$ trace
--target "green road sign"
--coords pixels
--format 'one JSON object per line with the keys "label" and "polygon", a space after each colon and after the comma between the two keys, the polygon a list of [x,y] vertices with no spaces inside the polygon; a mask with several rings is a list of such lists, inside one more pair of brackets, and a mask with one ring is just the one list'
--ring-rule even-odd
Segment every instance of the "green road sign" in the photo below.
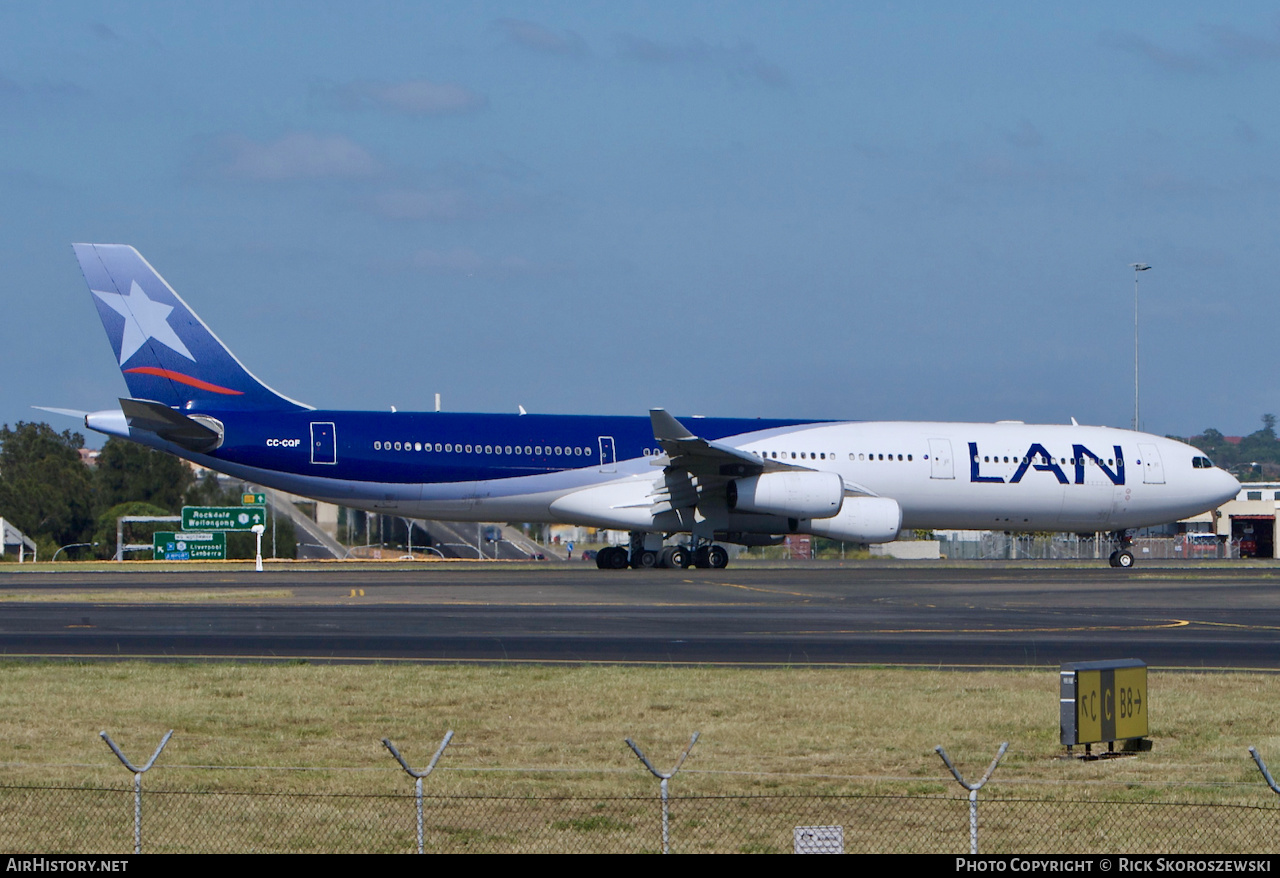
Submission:
{"label": "green road sign", "polygon": [[153,535],[153,560],[226,560],[226,534],[219,532],[202,532],[188,533],[158,532]]}
{"label": "green road sign", "polygon": [[265,493],[242,493],[241,502],[243,506],[266,506],[266,497]]}
{"label": "green road sign", "polygon": [[182,527],[184,531],[249,531],[255,525],[265,525],[267,521],[266,510],[261,506],[223,507],[200,507],[184,506],[182,510]]}

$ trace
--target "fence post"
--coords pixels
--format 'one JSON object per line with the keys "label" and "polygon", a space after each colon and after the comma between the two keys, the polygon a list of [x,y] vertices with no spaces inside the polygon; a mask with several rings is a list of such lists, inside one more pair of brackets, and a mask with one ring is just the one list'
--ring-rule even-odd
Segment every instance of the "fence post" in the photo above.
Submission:
{"label": "fence post", "polygon": [[174,732],[171,728],[165,735],[148,762],[140,768],[133,765],[112,740],[105,730],[100,731],[100,736],[126,768],[134,774],[135,800],[134,804],[135,830],[135,854],[141,854],[141,775],[150,769]]}
{"label": "fence post", "polygon": [[405,771],[411,776],[415,778],[415,792],[417,823],[417,846],[419,855],[424,852],[422,786],[422,780],[432,772],[452,738],[454,734],[452,730],[448,730],[435,754],[426,769],[420,772],[412,769],[390,740],[386,738],[382,739],[383,743]]}
{"label": "fence post", "polygon": [[662,813],[662,854],[669,854],[668,780],[677,773],[688,756],[699,737],[700,732],[694,732],[688,746],[681,755],[673,768],[667,773],[658,772],[640,749],[630,738],[624,739],[629,746],[649,771],[656,777],[660,779],[660,790]]}
{"label": "fence post", "polygon": [[970,843],[970,855],[978,855],[977,818],[977,793],[990,778],[1009,746],[1009,742],[1002,742],[997,754],[980,780],[974,784],[967,783],[951,761],[941,745],[936,746],[935,750],[940,756],[959,784],[969,791]]}
{"label": "fence post", "polygon": [[1280,788],[1270,774],[1265,763],[1255,747],[1249,746],[1248,750],[1262,774],[1266,782],[1272,791],[1280,795]]}

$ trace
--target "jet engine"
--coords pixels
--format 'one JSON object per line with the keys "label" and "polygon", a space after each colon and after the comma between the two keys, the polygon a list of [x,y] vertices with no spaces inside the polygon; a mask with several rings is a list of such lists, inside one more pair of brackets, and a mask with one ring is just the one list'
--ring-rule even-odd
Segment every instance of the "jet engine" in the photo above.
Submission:
{"label": "jet engine", "polygon": [[874,543],[890,542],[896,539],[901,528],[902,514],[900,505],[894,499],[879,497],[850,497],[845,499],[839,513],[831,517],[800,521],[795,530],[817,536],[853,542]]}
{"label": "jet engine", "polygon": [[796,518],[827,518],[840,512],[844,496],[844,486],[841,478],[837,473],[804,471],[766,473],[753,477],[731,481],[727,487],[728,507],[731,511],[770,514]]}

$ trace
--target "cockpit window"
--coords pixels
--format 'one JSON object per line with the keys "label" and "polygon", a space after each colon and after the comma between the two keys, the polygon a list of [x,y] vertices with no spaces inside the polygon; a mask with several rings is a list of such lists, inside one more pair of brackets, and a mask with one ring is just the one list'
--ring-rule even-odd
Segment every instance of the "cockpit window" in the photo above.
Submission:
{"label": "cockpit window", "polygon": [[1192,464],[1194,468],[1213,468],[1214,465],[1209,458],[1202,456],[1194,456]]}

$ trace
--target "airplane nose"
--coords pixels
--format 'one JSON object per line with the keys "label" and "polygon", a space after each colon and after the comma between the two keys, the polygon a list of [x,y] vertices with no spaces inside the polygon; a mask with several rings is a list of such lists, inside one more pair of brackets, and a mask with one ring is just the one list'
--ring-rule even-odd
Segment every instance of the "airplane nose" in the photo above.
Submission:
{"label": "airplane nose", "polygon": [[1241,489],[1241,483],[1233,476],[1224,470],[1218,470],[1217,487],[1221,490],[1216,505],[1220,505],[1236,497],[1239,493]]}

